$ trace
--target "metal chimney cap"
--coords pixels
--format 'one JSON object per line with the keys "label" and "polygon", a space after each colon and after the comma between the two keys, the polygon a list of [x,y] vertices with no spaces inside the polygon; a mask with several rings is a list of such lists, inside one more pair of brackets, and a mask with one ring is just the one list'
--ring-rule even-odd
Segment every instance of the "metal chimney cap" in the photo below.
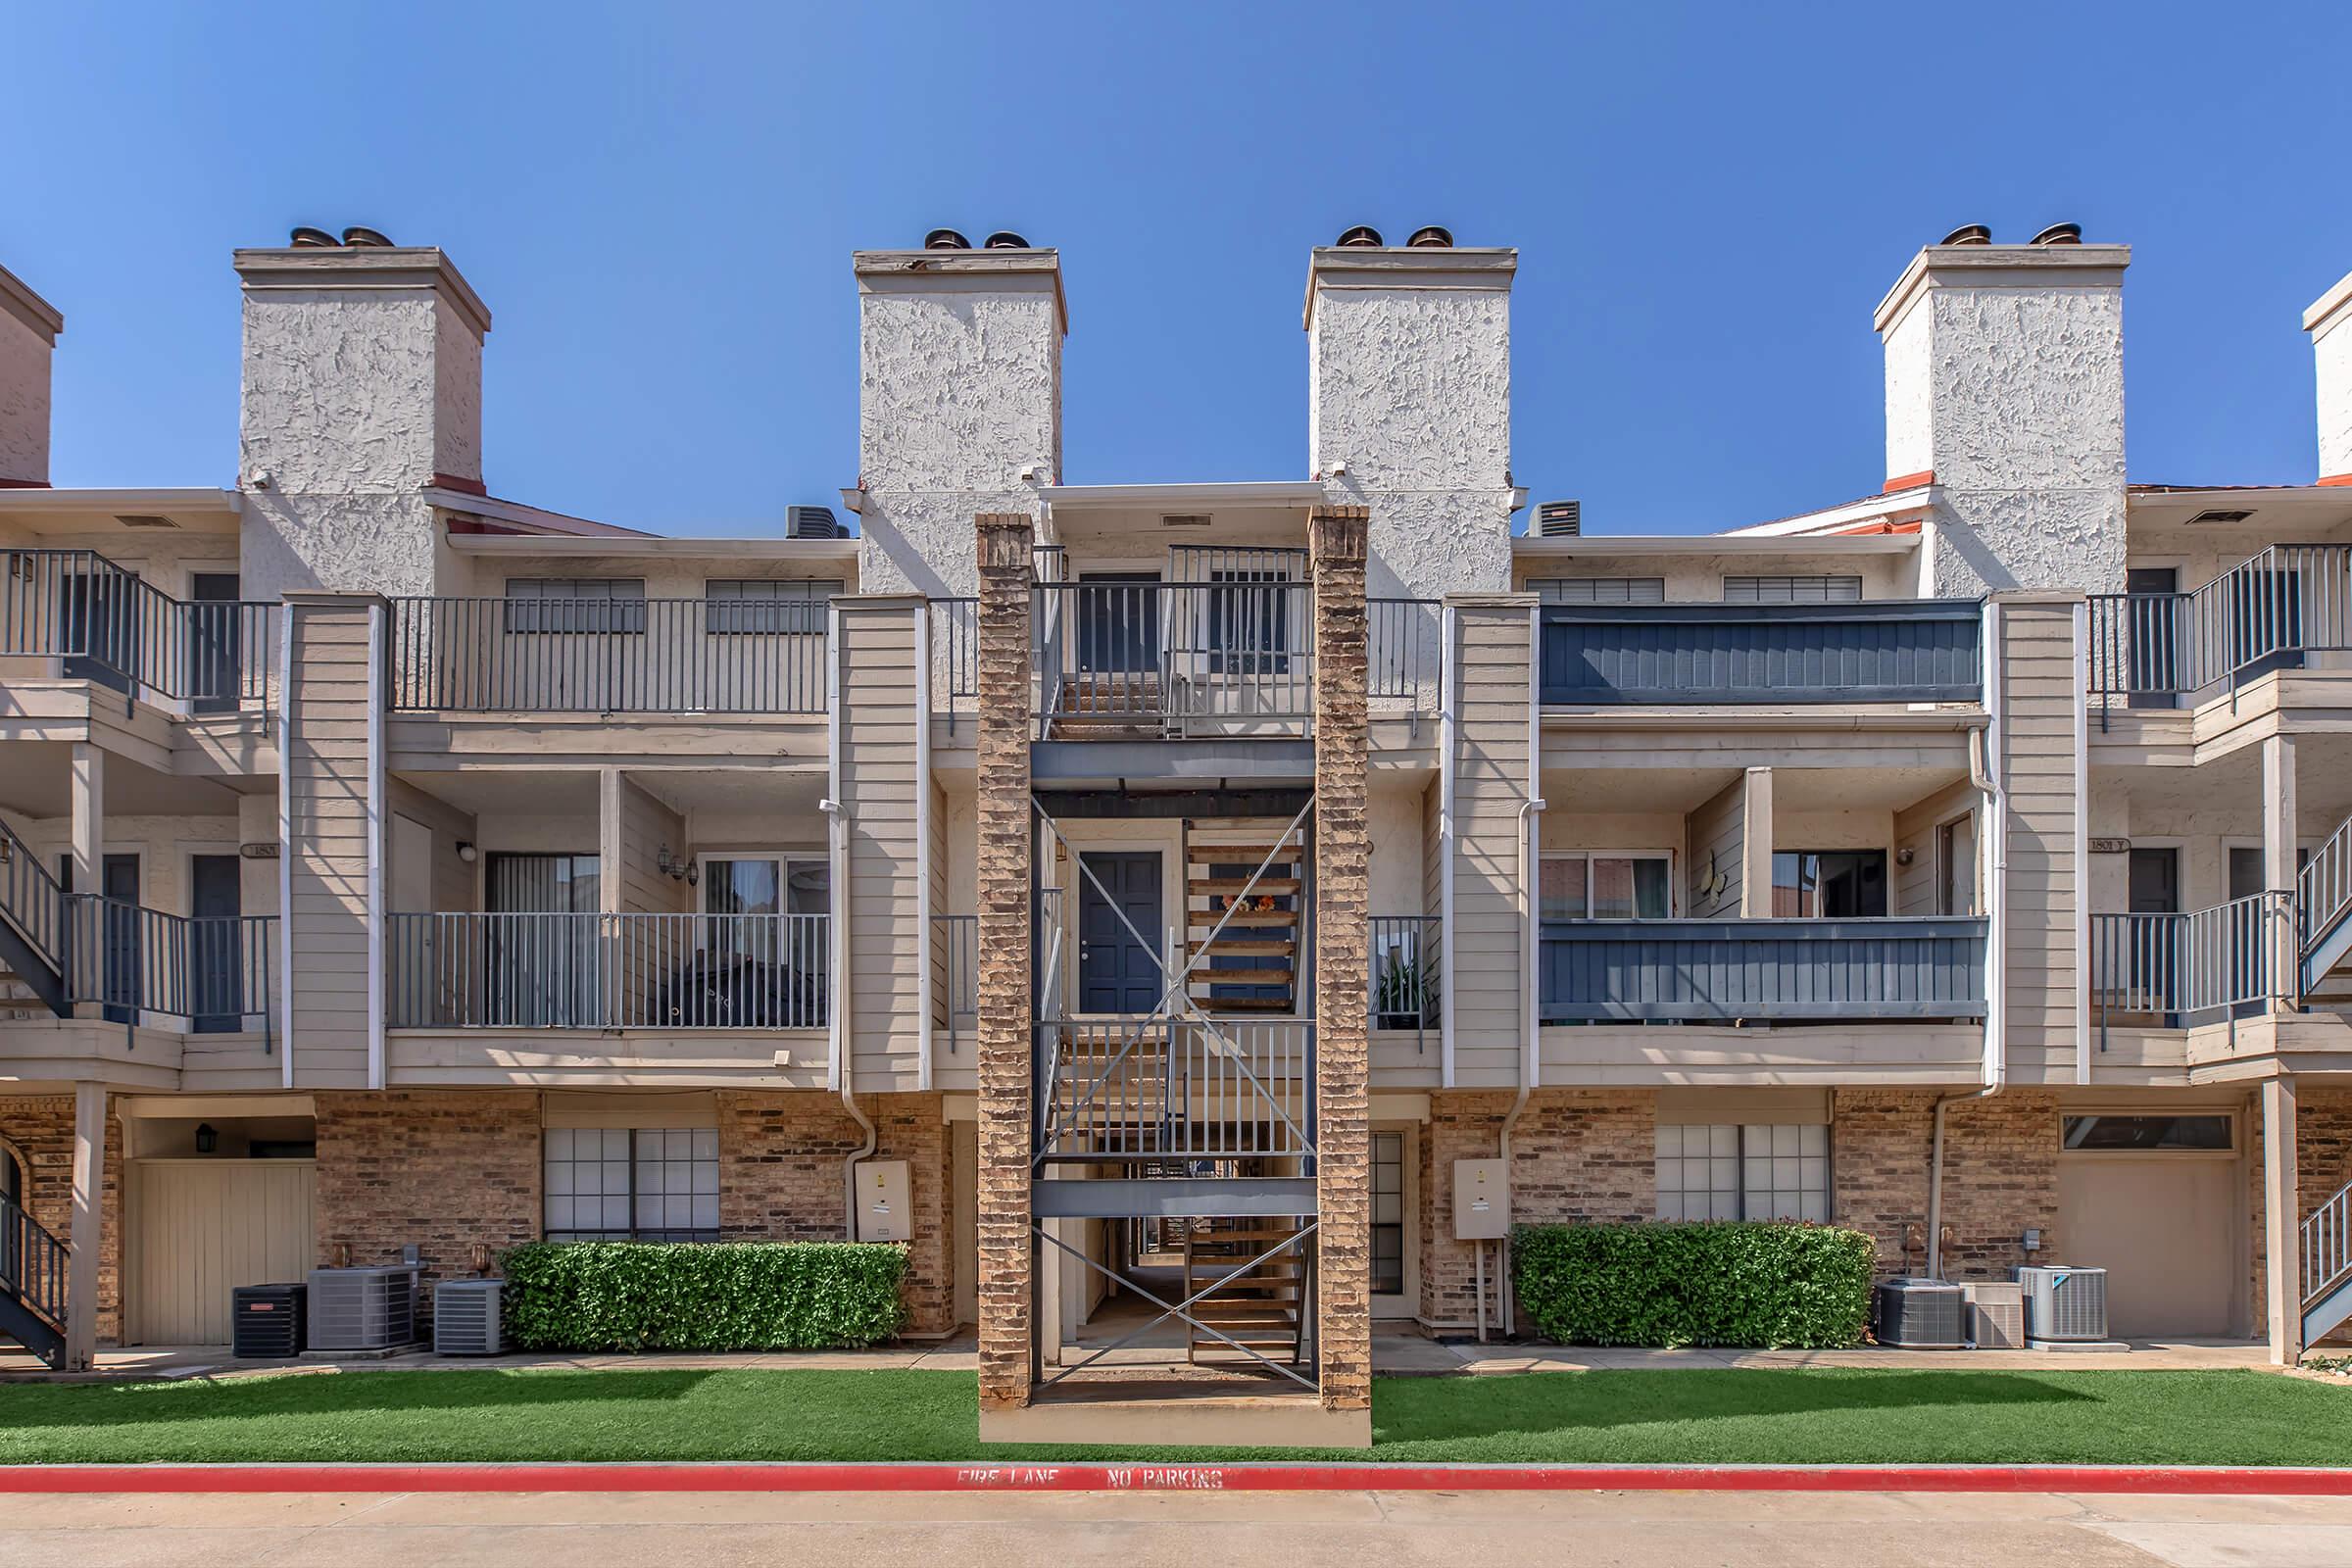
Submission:
{"label": "metal chimney cap", "polygon": [[2034,235],[2029,243],[2035,246],[2078,245],[2082,243],[2082,225],[2071,222],[2061,222],[2047,226]]}
{"label": "metal chimney cap", "polygon": [[1443,226],[1432,224],[1416,229],[1406,241],[1408,248],[1452,248],[1454,241],[1451,232]]}
{"label": "metal chimney cap", "polygon": [[1340,248],[1382,248],[1386,243],[1377,229],[1368,225],[1356,225],[1345,231],[1336,242]]}
{"label": "metal chimney cap", "polygon": [[392,241],[380,231],[361,225],[353,225],[345,228],[342,233],[342,241],[346,246],[363,247],[391,247]]}
{"label": "metal chimney cap", "polygon": [[1980,224],[1967,224],[1954,229],[1937,243],[1946,246],[1975,245],[1990,245],[1991,233],[1987,226]]}
{"label": "metal chimney cap", "polygon": [[289,245],[294,248],[336,248],[342,243],[329,231],[310,225],[295,225],[290,232]]}
{"label": "metal chimney cap", "polygon": [[1019,233],[1009,230],[999,230],[989,234],[984,241],[984,249],[998,249],[1002,248],[1024,249],[1029,248],[1029,242]]}
{"label": "metal chimney cap", "polygon": [[967,238],[953,228],[943,227],[931,230],[924,237],[923,248],[927,250],[967,250],[972,248]]}

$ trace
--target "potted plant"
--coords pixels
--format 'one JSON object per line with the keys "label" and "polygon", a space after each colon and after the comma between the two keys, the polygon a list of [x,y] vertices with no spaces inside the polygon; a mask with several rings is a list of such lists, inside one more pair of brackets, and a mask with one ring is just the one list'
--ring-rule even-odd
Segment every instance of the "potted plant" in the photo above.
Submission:
{"label": "potted plant", "polygon": [[1421,966],[1415,958],[1399,952],[1388,956],[1375,987],[1375,1005],[1376,1027],[1387,1029],[1413,1029],[1422,1026],[1425,1009],[1432,998],[1426,995]]}

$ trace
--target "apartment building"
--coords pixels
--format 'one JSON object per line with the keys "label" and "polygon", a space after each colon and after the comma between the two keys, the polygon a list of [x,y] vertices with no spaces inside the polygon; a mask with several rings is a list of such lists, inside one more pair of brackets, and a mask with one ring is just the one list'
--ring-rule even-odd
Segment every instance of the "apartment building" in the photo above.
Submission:
{"label": "apartment building", "polygon": [[488,309],[441,251],[327,239],[237,254],[245,354],[236,488],[66,490],[48,483],[48,387],[59,311],[0,274],[0,1330],[70,1365],[105,1345],[222,1343],[230,1288],[324,1264],[416,1262],[429,1281],[480,1273],[528,1239],[906,1239],[913,1336],[977,1325],[987,1437],[1366,1442],[1374,1327],[1503,1332],[1510,1222],[1790,1217],[1874,1233],[1883,1272],[1997,1280],[2034,1260],[2106,1267],[2116,1334],[2266,1338],[2282,1358],[2344,1318],[2352,1152],[2352,771],[2339,759],[2352,664],[2352,277],[2305,315],[2319,360],[2319,483],[2204,489],[2126,480],[2121,245],[1960,234],[1918,252],[1882,302],[1887,457],[1877,492],[1797,517],[1689,536],[1583,534],[1512,471],[1510,250],[1354,232],[1307,259],[1308,450],[1298,478],[1063,483],[1061,259],[1010,235],[858,254],[860,459],[837,505],[741,540],[670,539],[497,496],[479,419]]}

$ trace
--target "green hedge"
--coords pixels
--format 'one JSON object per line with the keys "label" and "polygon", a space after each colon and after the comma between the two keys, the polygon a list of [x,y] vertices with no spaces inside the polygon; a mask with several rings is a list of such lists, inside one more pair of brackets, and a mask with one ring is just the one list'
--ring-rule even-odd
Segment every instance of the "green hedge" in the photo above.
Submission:
{"label": "green hedge", "polygon": [[514,1347],[528,1350],[719,1351],[831,1348],[870,1345],[895,1336],[904,1322],[900,1289],[908,1258],[901,1246],[823,1243],[652,1244],[632,1243],[540,1243],[521,1246],[505,1254],[504,1325]]}
{"label": "green hedge", "polygon": [[1544,1337],[1563,1344],[1658,1347],[1843,1348],[1862,1343],[1869,1314],[1876,1242],[1857,1231],[1809,1224],[1722,1222],[1528,1226],[1515,1231],[1513,1251],[1517,1299]]}

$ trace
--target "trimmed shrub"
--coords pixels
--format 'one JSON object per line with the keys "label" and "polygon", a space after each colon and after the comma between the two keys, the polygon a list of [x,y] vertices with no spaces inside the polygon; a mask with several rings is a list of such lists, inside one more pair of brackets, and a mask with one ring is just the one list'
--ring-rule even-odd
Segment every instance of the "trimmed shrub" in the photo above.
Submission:
{"label": "trimmed shrub", "polygon": [[1863,1232],[1811,1224],[1744,1222],[1666,1223],[1525,1226],[1515,1230],[1513,1250],[1516,1297],[1543,1336],[1559,1343],[1606,1346],[1837,1348],[1861,1344],[1868,1321],[1876,1243]]}
{"label": "trimmed shrub", "polygon": [[899,1245],[825,1243],[652,1244],[648,1243],[533,1243],[505,1253],[504,1324],[510,1340],[522,1349],[591,1351],[742,1351],[863,1347],[895,1336],[904,1321],[900,1290],[908,1255]]}

